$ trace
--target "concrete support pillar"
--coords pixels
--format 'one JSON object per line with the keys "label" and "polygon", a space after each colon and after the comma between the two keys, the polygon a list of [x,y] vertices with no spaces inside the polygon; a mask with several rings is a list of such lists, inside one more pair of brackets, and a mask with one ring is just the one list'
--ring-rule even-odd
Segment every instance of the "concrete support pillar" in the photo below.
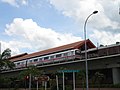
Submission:
{"label": "concrete support pillar", "polygon": [[113,80],[113,84],[117,84],[120,83],[120,68],[112,68]]}

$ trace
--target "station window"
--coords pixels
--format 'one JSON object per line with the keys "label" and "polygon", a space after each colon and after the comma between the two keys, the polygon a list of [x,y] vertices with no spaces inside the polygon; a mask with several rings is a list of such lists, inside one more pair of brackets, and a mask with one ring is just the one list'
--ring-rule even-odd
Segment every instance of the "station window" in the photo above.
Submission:
{"label": "station window", "polygon": [[20,63],[17,63],[17,65],[20,65]]}
{"label": "station window", "polygon": [[80,55],[81,51],[80,50],[76,50],[75,53],[76,55]]}
{"label": "station window", "polygon": [[44,60],[48,60],[50,58],[48,57],[44,57]]}
{"label": "station window", "polygon": [[50,59],[53,59],[54,57],[55,56],[50,56]]}
{"label": "station window", "polygon": [[21,64],[24,64],[24,62],[21,62]]}
{"label": "station window", "polygon": [[39,58],[40,62],[42,59],[43,58]]}
{"label": "station window", "polygon": [[71,52],[68,52],[68,56],[72,55]]}
{"label": "station window", "polygon": [[65,53],[62,55],[67,56],[68,56],[68,53]]}
{"label": "station window", "polygon": [[33,60],[28,61],[31,63],[32,61]]}
{"label": "station window", "polygon": [[34,59],[34,62],[37,62],[38,60],[39,59]]}
{"label": "station window", "polygon": [[71,51],[71,55],[74,55],[74,51]]}
{"label": "station window", "polygon": [[57,54],[56,57],[61,57],[63,55],[61,54]]}

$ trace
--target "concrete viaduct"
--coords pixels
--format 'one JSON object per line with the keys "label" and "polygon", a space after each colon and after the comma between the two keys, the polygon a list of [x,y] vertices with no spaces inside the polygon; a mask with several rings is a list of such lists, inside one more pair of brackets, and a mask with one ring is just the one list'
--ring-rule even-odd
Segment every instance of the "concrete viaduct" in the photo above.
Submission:
{"label": "concrete viaduct", "polygon": [[[105,70],[106,73],[109,72],[108,75],[109,76],[110,74],[112,81],[113,84],[117,84],[120,83],[120,54],[113,54],[115,55],[110,55],[106,56],[98,57],[87,59],[88,61],[88,67],[89,71],[100,70]],[[85,61],[84,59],[82,60],[75,60],[71,61],[73,60],[70,61],[57,63],[44,65],[38,66],[37,67],[41,70],[43,70],[47,72],[47,73],[51,73],[56,71],[60,69],[60,67],[63,67],[68,69],[69,70],[85,70]],[[12,75],[17,75],[21,70],[22,72],[23,68],[19,69],[9,71],[5,71],[0,74],[9,75],[7,74]],[[25,67],[24,69],[26,69]]]}

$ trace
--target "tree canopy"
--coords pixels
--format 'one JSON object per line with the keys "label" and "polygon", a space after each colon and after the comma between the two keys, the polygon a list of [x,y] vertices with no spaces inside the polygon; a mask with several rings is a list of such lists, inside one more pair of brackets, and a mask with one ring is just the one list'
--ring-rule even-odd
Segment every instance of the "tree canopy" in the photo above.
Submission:
{"label": "tree canopy", "polygon": [[41,70],[37,69],[37,67],[35,66],[29,66],[28,68],[24,70],[19,73],[19,78],[24,78],[22,77],[29,76],[31,74],[33,76],[39,76],[44,72]]}
{"label": "tree canopy", "polygon": [[11,57],[11,50],[8,48],[4,50],[0,55],[0,73],[2,70],[13,69],[15,65],[13,65],[15,64],[8,59]]}

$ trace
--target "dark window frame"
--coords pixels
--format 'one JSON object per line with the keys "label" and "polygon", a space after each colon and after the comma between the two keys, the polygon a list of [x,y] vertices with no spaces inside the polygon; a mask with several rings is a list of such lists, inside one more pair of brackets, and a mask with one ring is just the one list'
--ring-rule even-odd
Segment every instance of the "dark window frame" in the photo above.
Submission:
{"label": "dark window frame", "polygon": [[61,54],[57,54],[56,57],[57,58],[61,57],[63,55]]}
{"label": "dark window frame", "polygon": [[48,60],[49,58],[49,56],[47,56],[43,58],[45,59],[43,60]]}

